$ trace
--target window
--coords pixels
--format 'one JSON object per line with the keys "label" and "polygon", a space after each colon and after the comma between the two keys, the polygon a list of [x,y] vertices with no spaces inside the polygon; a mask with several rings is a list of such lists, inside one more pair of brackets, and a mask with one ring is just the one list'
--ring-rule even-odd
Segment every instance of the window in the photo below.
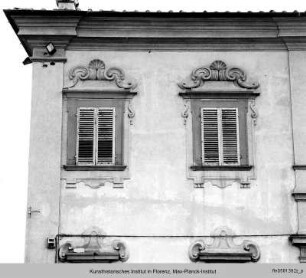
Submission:
{"label": "window", "polygon": [[201,108],[201,133],[202,155],[202,165],[240,165],[239,142],[239,133],[238,110],[237,108]]}
{"label": "window", "polygon": [[218,169],[229,169],[229,167],[249,167],[248,153],[247,118],[248,109],[247,100],[243,99],[219,99],[192,99],[191,101],[193,136],[193,165],[190,167],[194,170],[204,169],[208,170],[212,167],[218,166]]}
{"label": "window", "polygon": [[79,107],[77,114],[77,130],[76,165],[114,165],[115,161],[115,107],[100,107],[96,108],[90,107]]}
{"label": "window", "polygon": [[204,184],[208,184],[223,188],[238,182],[244,188],[249,186],[251,180],[256,178],[254,167],[255,162],[254,149],[254,131],[257,115],[255,108],[255,99],[260,93],[258,89],[260,85],[255,82],[251,83],[247,81],[247,77],[243,70],[236,67],[230,68],[222,61],[216,60],[207,67],[199,67],[192,71],[191,78],[178,84],[182,90],[178,93],[184,100],[185,109],[182,114],[186,128],[186,137],[187,179],[193,180],[194,186],[198,188],[204,187]]}
{"label": "window", "polygon": [[100,170],[123,170],[126,166],[122,164],[124,160],[123,149],[124,113],[125,99],[101,99],[93,95],[96,98],[83,98],[84,93],[69,93],[67,99],[67,107],[68,117],[67,128],[68,132],[67,137],[67,162],[66,169],[93,170],[96,168]]}
{"label": "window", "polygon": [[134,79],[126,78],[125,72],[117,66],[107,67],[103,61],[99,59],[93,59],[87,64],[78,64],[80,61],[70,60],[78,65],[66,70],[65,86],[63,90],[63,134],[62,157],[63,164],[62,179],[67,188],[76,188],[78,184],[85,184],[91,188],[98,188],[106,184],[112,184],[112,188],[124,188],[124,181],[130,179],[130,150],[131,138],[130,134],[132,126],[134,123],[135,112],[133,108],[133,99],[137,94],[136,88],[137,84]]}

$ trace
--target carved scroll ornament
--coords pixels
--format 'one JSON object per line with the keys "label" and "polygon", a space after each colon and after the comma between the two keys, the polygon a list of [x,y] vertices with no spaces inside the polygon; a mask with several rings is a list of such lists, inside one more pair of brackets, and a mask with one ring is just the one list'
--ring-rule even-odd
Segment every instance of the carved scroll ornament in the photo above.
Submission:
{"label": "carved scroll ornament", "polygon": [[186,125],[189,114],[189,112],[190,108],[188,103],[186,103],[184,104],[185,108],[184,110],[181,114],[181,118],[182,117],[184,121],[184,125]]}
{"label": "carved scroll ornament", "polygon": [[201,67],[194,70],[191,75],[191,83],[182,82],[177,85],[183,89],[192,89],[200,87],[204,85],[205,81],[232,81],[236,85],[242,88],[249,89],[255,89],[259,88],[259,83],[253,82],[255,83],[249,83],[245,80],[247,80],[247,76],[244,71],[238,68],[227,68],[227,65],[222,61],[216,60],[208,67]]}
{"label": "carved scroll ornament", "polygon": [[212,244],[207,244],[201,240],[196,241],[192,243],[189,249],[189,256],[191,261],[195,262],[199,261],[210,262],[255,262],[259,260],[260,256],[260,251],[258,246],[253,242],[247,240],[243,241],[240,245],[236,245],[233,240],[233,234],[231,230],[227,228],[222,228],[216,230],[214,234],[214,240]]}
{"label": "carved scroll ornament", "polygon": [[129,102],[128,107],[128,117],[130,121],[130,125],[133,125],[133,119],[135,116],[135,112],[131,103],[132,102]]}
{"label": "carved scroll ornament", "polygon": [[251,117],[253,120],[254,125],[256,126],[257,122],[258,114],[258,112],[255,105],[255,100],[252,100],[250,103]]}
{"label": "carved scroll ornament", "polygon": [[125,81],[125,75],[122,69],[115,67],[110,68],[106,69],[105,63],[99,59],[95,59],[90,62],[88,66],[77,66],[73,68],[69,71],[69,79],[73,81],[73,84],[69,88],[73,87],[80,81],[92,80],[103,81],[114,81],[119,88],[132,90],[136,88],[138,84],[131,82]]}
{"label": "carved scroll ornament", "polygon": [[72,263],[99,263],[103,262],[108,263],[118,261],[124,262],[128,260],[129,255],[125,243],[121,241],[117,240],[113,240],[110,244],[104,243],[104,237],[99,236],[96,232],[92,232],[91,236],[86,237],[82,236],[84,239],[84,244],[80,246],[73,243],[69,241],[60,246],[58,256],[59,254],[59,261],[63,262]]}

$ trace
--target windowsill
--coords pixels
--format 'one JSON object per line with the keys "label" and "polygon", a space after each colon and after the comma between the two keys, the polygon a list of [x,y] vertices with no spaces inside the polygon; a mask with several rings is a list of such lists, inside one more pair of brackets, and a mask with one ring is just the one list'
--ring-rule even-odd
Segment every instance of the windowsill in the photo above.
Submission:
{"label": "windowsill", "polygon": [[123,171],[125,170],[127,166],[123,165],[117,165],[101,166],[103,165],[96,166],[92,166],[70,165],[63,165],[63,168],[67,171]]}
{"label": "windowsill", "polygon": [[217,166],[210,166],[207,165],[203,166],[191,166],[190,169],[194,171],[248,171],[252,169],[253,167],[254,166],[248,165],[225,165],[221,166],[215,165]]}

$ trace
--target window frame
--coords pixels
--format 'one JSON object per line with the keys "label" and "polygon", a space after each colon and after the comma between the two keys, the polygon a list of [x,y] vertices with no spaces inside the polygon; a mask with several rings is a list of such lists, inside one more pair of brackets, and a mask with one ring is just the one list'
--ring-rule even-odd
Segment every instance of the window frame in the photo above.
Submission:
{"label": "window frame", "polygon": [[[185,107],[181,115],[184,120],[186,140],[186,176],[188,180],[192,180],[195,188],[203,188],[207,185],[212,185],[220,188],[224,188],[239,183],[241,188],[249,188],[252,180],[256,180],[256,151],[255,129],[258,114],[255,105],[255,100],[260,94],[260,84],[253,79],[249,81],[246,73],[240,67],[228,67],[224,61],[220,60],[215,60],[210,65],[197,67],[191,72],[190,76],[178,83],[179,90],[179,96],[183,98]],[[240,101],[245,101],[245,127],[247,148],[245,152],[247,158],[245,162],[242,161],[241,165],[228,165],[216,166],[212,165],[208,166],[202,165],[202,161],[195,163],[195,135],[201,131],[201,127],[194,131],[195,124],[200,122],[200,118],[192,119],[197,116],[194,110],[193,103],[202,101],[207,104],[210,100],[217,102],[225,99],[229,103],[235,99]],[[239,131],[243,127],[240,123]]]}
{"label": "window frame", "polygon": [[[216,99],[211,98],[209,99],[191,99],[192,125],[193,149],[193,164],[191,167],[192,170],[209,170],[209,168],[213,169],[224,170],[232,168],[250,169],[248,150],[248,132],[247,121],[248,103],[247,99],[240,98],[220,99]],[[239,144],[240,163],[235,165],[225,164],[211,165],[203,163],[202,136],[201,108],[215,108],[219,109],[226,108],[237,108],[238,110],[239,132],[238,130],[239,138],[238,140]]]}
{"label": "window frame", "polygon": [[[77,106],[77,125],[76,148],[76,165],[81,166],[106,166],[115,165],[116,159],[116,129],[116,108],[114,107],[85,107]],[[80,124],[81,110],[94,110],[93,117],[93,136],[92,143],[93,141],[92,154],[92,163],[79,161],[81,160],[79,155],[80,149]],[[99,120],[99,116],[100,110],[107,110],[112,111],[112,136],[111,145],[112,143],[111,152],[112,150],[111,158],[111,162],[104,163],[99,161]]]}
{"label": "window frame", "polygon": [[[255,98],[261,94],[257,91],[251,90],[233,90],[232,85],[228,82],[227,84],[220,82],[210,82],[214,84],[207,84],[214,89],[202,90],[187,90],[178,94],[184,99],[185,105],[185,109],[181,114],[184,119],[186,134],[186,152],[187,164],[186,162],[187,179],[192,180],[195,188],[203,188],[207,185],[213,185],[220,188],[224,188],[238,182],[241,188],[248,188],[250,185],[250,180],[256,179],[255,164],[255,146],[254,129],[256,124],[257,114],[255,106]],[[240,165],[203,165],[201,158],[202,149],[201,148],[201,126],[200,107],[240,107],[244,109],[239,109],[239,134],[246,137],[240,142],[245,142],[245,150],[241,151],[245,156]],[[196,160],[196,155],[199,158]],[[214,88],[212,85],[216,85]]]}
{"label": "window frame", "polygon": [[[202,159],[202,165],[220,165],[218,166],[227,165],[240,165],[240,153],[239,126],[240,128],[239,119],[238,108],[235,107],[231,108],[227,108],[221,107],[223,108],[201,108],[201,137]],[[206,150],[205,145],[206,134],[205,130],[207,125],[204,118],[205,116],[205,112],[209,111],[216,111],[217,140],[218,153],[217,162],[213,162],[207,161],[209,159],[205,157]],[[225,159],[226,159],[224,155],[225,151],[225,135],[224,131],[223,112],[228,111],[233,109],[235,116],[235,132],[236,134],[235,139],[236,147],[235,156],[236,162],[226,162]]]}
{"label": "window frame", "polygon": [[[129,158],[127,146],[129,139],[128,133],[129,127],[127,118],[131,119],[134,115],[131,114],[130,101],[138,92],[115,90],[106,90],[79,88],[81,89],[63,89],[63,95],[66,109],[65,110],[66,116],[64,117],[66,122],[64,126],[67,130],[65,147],[65,151],[63,169],[67,171],[123,171],[127,170]],[[88,107],[110,106],[115,107],[117,112],[116,115],[116,161],[114,165],[77,165],[75,160],[76,150],[76,124],[77,120],[76,113],[76,103],[79,99],[88,103]]]}
{"label": "window frame", "polygon": [[[124,188],[124,182],[131,178],[130,170],[129,166],[131,162],[130,151],[132,125],[134,124],[135,114],[133,106],[133,99],[138,93],[136,89],[138,84],[134,79],[126,78],[125,72],[120,67],[107,67],[103,60],[97,59],[91,60],[87,65],[82,63],[83,59],[78,61],[74,60],[70,61],[79,65],[71,67],[70,62],[67,65],[66,77],[64,81],[64,88],[62,89],[63,107],[62,150],[62,169],[61,173],[63,183],[66,188],[74,188],[85,185],[91,188],[96,189],[104,185],[112,184],[112,188]],[[116,144],[120,141],[121,150],[116,145],[117,161],[114,165],[98,165],[80,166],[75,164],[75,157],[67,155],[71,152],[75,153],[76,148],[69,142],[76,142],[76,136],[68,136],[71,130],[75,133],[75,126],[71,125],[69,121],[76,121],[75,114],[69,112],[69,105],[77,99],[91,99],[95,102],[99,102],[99,106],[115,106],[110,104],[104,105],[100,103],[108,100],[121,105],[121,109],[119,114],[117,108],[116,127],[121,126],[121,130],[116,133]],[[121,121],[121,125],[117,124],[118,117]],[[91,102],[90,106],[94,106]]]}

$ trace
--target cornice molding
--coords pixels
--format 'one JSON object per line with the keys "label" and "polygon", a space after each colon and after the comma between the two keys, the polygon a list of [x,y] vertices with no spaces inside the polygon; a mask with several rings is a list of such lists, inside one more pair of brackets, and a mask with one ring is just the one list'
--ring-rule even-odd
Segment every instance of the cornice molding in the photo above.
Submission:
{"label": "cornice molding", "polygon": [[65,63],[67,60],[66,56],[65,58],[65,53],[64,49],[57,48],[57,50],[54,55],[49,55],[46,50],[47,49],[41,48],[35,48],[33,52],[33,56],[29,57],[32,62],[40,62],[45,63],[43,62],[50,63]]}
{"label": "cornice molding", "polygon": [[188,51],[243,51],[263,51],[267,50],[272,51],[284,51],[288,49],[284,44],[283,40],[278,39],[262,38],[259,39],[255,38],[243,39],[245,38],[197,38],[191,37],[187,38],[173,38],[169,37],[163,38],[156,38],[142,37],[136,38],[132,37],[126,38],[122,37],[104,38],[95,38],[95,41],[90,37],[79,37],[72,40],[67,47],[67,50],[76,51],[98,51],[100,50],[107,51],[181,51],[187,50]]}
{"label": "cornice molding", "polygon": [[52,58],[54,57],[37,57],[34,56],[30,57],[30,59],[32,62],[48,62],[53,63],[51,62],[57,63],[55,62],[60,62],[64,63],[67,62],[67,58],[56,57]]}
{"label": "cornice molding", "polygon": [[109,98],[128,99],[132,99],[136,94],[137,96],[137,91],[133,91],[121,89],[122,90],[118,89],[113,90],[100,88],[63,88],[62,93],[67,97],[76,98],[80,97],[84,97],[84,94],[86,94],[86,97],[94,99],[96,98],[98,99],[111,97]]}
{"label": "cornice molding", "polygon": [[4,11],[19,38],[31,57],[34,48],[43,47],[46,41],[52,41],[56,47],[73,50],[90,50],[94,49],[109,50],[120,50],[124,51],[141,50],[171,51],[180,50],[203,51],[220,50],[232,51],[251,50],[306,50],[306,17],[299,14],[288,15],[280,13],[265,14],[255,13],[251,14],[223,13],[140,13],[90,12],[84,11],[10,10]]}
{"label": "cornice molding", "polygon": [[292,195],[294,197],[295,201],[304,201],[305,203],[306,199],[306,192],[293,192]]}
{"label": "cornice molding", "polygon": [[294,170],[306,170],[306,165],[294,165],[292,166]]}
{"label": "cornice molding", "polygon": [[295,246],[301,245],[305,245],[306,248],[306,234],[293,234],[291,235],[290,235],[289,239],[293,245],[297,245]]}

